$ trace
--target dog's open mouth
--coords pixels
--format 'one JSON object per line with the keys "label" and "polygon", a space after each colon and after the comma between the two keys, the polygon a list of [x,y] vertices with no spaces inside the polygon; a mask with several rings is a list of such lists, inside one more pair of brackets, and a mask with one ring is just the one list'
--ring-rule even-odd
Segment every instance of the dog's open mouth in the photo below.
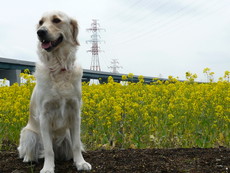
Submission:
{"label": "dog's open mouth", "polygon": [[42,40],[41,43],[41,47],[47,51],[51,51],[51,50],[59,45],[63,40],[63,36],[61,34],[58,39],[53,41],[46,40]]}

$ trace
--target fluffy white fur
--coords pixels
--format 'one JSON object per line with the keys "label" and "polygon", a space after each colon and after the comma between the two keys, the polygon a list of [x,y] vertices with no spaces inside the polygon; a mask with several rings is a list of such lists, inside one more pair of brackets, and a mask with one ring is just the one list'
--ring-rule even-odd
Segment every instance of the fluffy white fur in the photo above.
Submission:
{"label": "fluffy white fur", "polygon": [[[78,45],[79,45],[77,40],[78,28],[77,22],[69,17],[63,12],[53,12],[44,14],[37,27],[37,30],[43,30],[47,31],[45,36],[38,35],[39,40],[38,47],[38,53],[40,60],[40,62],[36,64],[36,70],[35,74],[37,82],[32,95],[30,105],[30,115],[28,123],[22,130],[20,136],[20,143],[18,149],[20,157],[25,162],[36,161],[40,158],[44,158],[44,165],[40,173],[54,173],[54,159],[68,160],[72,159],[78,170],[91,170],[91,165],[85,161],[82,155],[82,149],[83,149],[80,138],[80,126],[81,120],[80,116],[81,98],[81,86],[82,68],[75,63],[75,55]],[[58,39],[62,41],[56,46]],[[43,49],[50,46],[49,50]]]}

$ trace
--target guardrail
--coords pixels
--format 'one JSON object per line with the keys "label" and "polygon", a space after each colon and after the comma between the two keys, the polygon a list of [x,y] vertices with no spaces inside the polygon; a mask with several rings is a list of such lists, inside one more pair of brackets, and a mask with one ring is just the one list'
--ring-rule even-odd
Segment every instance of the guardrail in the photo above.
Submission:
{"label": "guardrail", "polygon": [[[5,58],[1,58],[0,56],[0,79],[7,78],[10,82],[12,84],[16,82],[20,83],[20,79],[19,75],[23,70],[28,69],[32,72],[36,71],[35,70],[35,62],[19,60]],[[112,76],[114,80],[114,81],[118,82],[122,81],[122,76],[124,75],[128,76],[128,74],[113,73],[100,71],[94,71],[86,69],[83,69],[83,74],[82,81],[90,81],[90,79],[100,79],[99,81],[102,83],[107,82],[109,76]],[[145,83],[149,83],[153,81],[154,77],[144,76],[143,77]],[[137,75],[134,75],[132,78],[127,80],[134,82],[138,82],[139,80]],[[158,80],[164,81],[168,80],[163,78],[158,78]]]}
{"label": "guardrail", "polygon": [[[84,69],[83,72],[83,76],[82,80],[85,81],[89,81],[91,79],[99,79],[100,83],[106,83],[108,79],[109,76],[112,76],[114,81],[117,82],[123,81],[122,80],[122,76],[124,75],[128,76],[128,74],[114,73],[99,71],[95,71]],[[145,83],[149,83],[153,82],[154,79],[156,79],[156,77],[143,76],[144,81]],[[138,77],[140,77],[136,75],[133,75],[132,78],[128,79],[128,81],[137,82],[139,81]],[[157,78],[157,80],[166,81],[169,79],[160,78]]]}

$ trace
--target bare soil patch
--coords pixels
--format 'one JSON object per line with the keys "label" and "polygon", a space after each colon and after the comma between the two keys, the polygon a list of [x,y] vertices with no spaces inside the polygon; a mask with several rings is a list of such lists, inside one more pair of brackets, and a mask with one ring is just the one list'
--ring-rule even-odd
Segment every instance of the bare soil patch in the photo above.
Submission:
{"label": "bare soil patch", "polygon": [[[89,151],[84,154],[85,160],[91,163],[93,168],[91,172],[94,173],[175,173],[173,172],[183,173],[187,172],[192,173],[230,173],[230,148],[199,149],[201,148],[191,148],[189,149],[127,149],[105,150]],[[37,163],[23,163],[21,159],[18,158],[18,153],[15,149],[11,151],[4,150],[0,151],[0,173],[38,173],[42,168],[43,164],[43,160],[41,160]],[[70,173],[85,172],[83,171],[77,171],[73,164],[73,160],[69,161],[56,161],[56,165],[55,170],[56,173]]]}

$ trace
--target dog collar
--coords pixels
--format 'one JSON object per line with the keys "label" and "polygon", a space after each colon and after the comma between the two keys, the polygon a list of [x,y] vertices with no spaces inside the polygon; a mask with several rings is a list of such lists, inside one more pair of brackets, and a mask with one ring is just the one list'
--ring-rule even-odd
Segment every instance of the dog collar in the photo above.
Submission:
{"label": "dog collar", "polygon": [[[59,71],[63,72],[68,70],[65,68],[60,68],[62,69]],[[55,69],[51,68],[49,68],[51,72],[57,71]]]}

